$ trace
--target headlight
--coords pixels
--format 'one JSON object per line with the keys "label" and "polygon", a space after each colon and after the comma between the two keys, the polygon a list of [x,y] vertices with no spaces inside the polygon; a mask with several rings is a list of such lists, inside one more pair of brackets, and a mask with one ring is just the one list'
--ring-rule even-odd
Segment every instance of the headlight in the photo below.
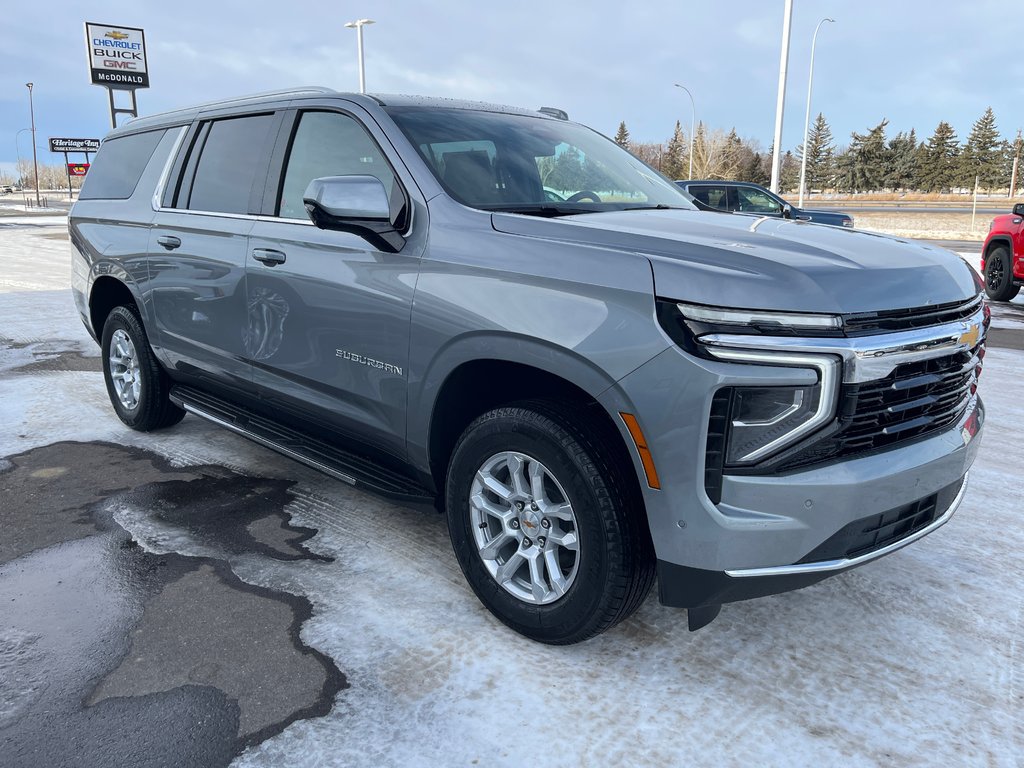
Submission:
{"label": "headlight", "polygon": [[732,466],[756,463],[787,448],[833,420],[837,404],[841,364],[838,358],[813,354],[783,354],[754,350],[727,348],[709,348],[713,356],[723,360],[814,369],[818,375],[818,382],[811,385],[781,386],[732,387],[725,455],[725,463]]}

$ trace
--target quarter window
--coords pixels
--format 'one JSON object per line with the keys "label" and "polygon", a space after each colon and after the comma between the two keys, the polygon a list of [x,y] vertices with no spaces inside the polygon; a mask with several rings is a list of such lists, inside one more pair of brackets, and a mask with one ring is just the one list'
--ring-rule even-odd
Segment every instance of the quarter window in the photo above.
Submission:
{"label": "quarter window", "polygon": [[262,170],[265,176],[265,165],[258,160],[262,155],[268,132],[273,121],[273,115],[256,115],[214,121],[210,126],[197,166],[187,207],[193,210],[243,214],[248,213],[253,184],[258,171]]}
{"label": "quarter window", "polygon": [[127,199],[132,195],[150,159],[165,131],[158,130],[116,138],[104,141],[90,169],[80,195],[80,199]]}
{"label": "quarter window", "polygon": [[303,202],[304,193],[312,179],[332,176],[355,175],[366,175],[379,178],[390,196],[394,192],[395,176],[379,148],[360,123],[351,117],[340,113],[311,111],[302,114],[292,144],[284,176],[279,202],[278,215],[285,218],[306,219],[307,215]]}

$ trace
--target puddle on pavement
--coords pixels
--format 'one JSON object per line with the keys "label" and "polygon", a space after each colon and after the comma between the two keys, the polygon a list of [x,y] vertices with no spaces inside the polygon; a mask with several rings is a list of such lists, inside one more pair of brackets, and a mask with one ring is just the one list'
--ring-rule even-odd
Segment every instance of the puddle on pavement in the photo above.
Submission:
{"label": "puddle on pavement", "polygon": [[[65,443],[42,447],[0,462],[0,599],[5,619],[0,625],[0,675],[5,681],[4,705],[0,707],[0,744],[13,765],[79,765],[146,764],[171,758],[174,765],[223,765],[248,746],[279,733],[293,721],[326,714],[347,682],[330,658],[302,643],[298,633],[313,611],[307,598],[248,584],[237,578],[228,561],[234,557],[317,563],[329,560],[304,547],[316,530],[291,525],[285,506],[292,501],[292,481],[246,477],[214,465],[176,468],[152,453],[110,443]],[[115,520],[118,509],[143,510],[167,537],[189,543],[188,556],[172,551],[159,555],[141,548]]]}

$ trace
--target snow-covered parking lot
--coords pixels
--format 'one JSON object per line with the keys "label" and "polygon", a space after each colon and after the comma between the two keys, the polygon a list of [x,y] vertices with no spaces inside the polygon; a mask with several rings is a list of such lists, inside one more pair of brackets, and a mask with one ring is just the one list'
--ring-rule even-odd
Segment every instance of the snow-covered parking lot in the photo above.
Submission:
{"label": "snow-covered parking lot", "polygon": [[[0,455],[11,458],[60,441],[116,444],[156,454],[182,470],[210,465],[253,478],[291,481],[284,508],[292,524],[317,531],[302,544],[319,558],[289,559],[213,541],[125,496],[109,512],[146,552],[221,560],[243,583],[308,599],[312,615],[297,616],[300,641],[331,660],[348,683],[333,694],[330,710],[312,712],[241,743],[240,765],[449,766],[1018,766],[1024,763],[1024,481],[1024,351],[990,347],[981,384],[988,412],[983,443],[963,507],[943,529],[894,555],[799,592],[726,606],[717,620],[696,634],[687,632],[685,612],[661,607],[653,595],[632,619],[594,640],[568,649],[541,646],[514,635],[479,606],[458,570],[441,517],[370,497],[191,416],[169,431],[144,436],[122,426],[108,404],[94,344],[85,332],[70,301],[67,236],[60,218],[0,228]],[[4,727],[13,727],[19,707],[59,681],[17,684],[21,630],[0,619],[0,764],[6,765]],[[0,565],[0,595],[13,594],[13,581],[39,552]],[[997,326],[1024,334],[1013,309],[996,311]],[[139,663],[141,635],[130,627],[123,656]],[[99,669],[88,685],[105,690],[117,683],[112,669]],[[0,537],[14,536],[11,507],[0,513]],[[259,683],[254,677],[249,690],[233,694],[244,712]],[[21,579],[20,599],[34,600],[33,584]],[[0,458],[0,488],[11,463]],[[37,365],[56,358],[68,364]],[[145,662],[160,667],[159,654]]]}

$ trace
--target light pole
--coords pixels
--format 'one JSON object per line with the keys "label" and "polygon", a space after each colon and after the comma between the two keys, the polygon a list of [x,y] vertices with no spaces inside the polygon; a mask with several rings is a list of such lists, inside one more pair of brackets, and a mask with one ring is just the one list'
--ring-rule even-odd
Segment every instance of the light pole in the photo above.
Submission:
{"label": "light pole", "polygon": [[822,18],[817,25],[812,40],[811,56],[808,83],[807,103],[805,117],[805,127],[802,156],[800,182],[798,207],[802,207],[804,203],[805,186],[807,159],[807,146],[809,131],[809,119],[811,111],[811,100],[813,77],[814,60],[817,35],[822,25],[827,22],[834,24],[835,20],[831,18]]}
{"label": "light pole", "polygon": [[777,101],[777,106],[773,150],[771,184],[770,188],[772,192],[778,193],[781,172],[783,119],[788,61],[790,35],[793,0],[786,0],[784,16],[781,57]]}
{"label": "light pole", "polygon": [[29,91],[30,107],[30,113],[32,140],[35,191],[37,207],[41,206],[39,186],[38,165],[37,161],[36,138],[34,119],[33,92],[33,83],[29,81],[26,85]]}
{"label": "light pole", "polygon": [[357,36],[358,59],[359,79],[359,93],[365,93],[365,79],[364,64],[363,41],[363,26],[375,23],[373,19],[361,19],[346,23],[345,28],[356,28]]}
{"label": "light pole", "polygon": [[693,161],[695,116],[695,106],[692,94],[686,86],[676,83],[675,86],[685,91],[689,97],[691,102],[691,129],[690,136],[689,159],[689,168],[688,179],[693,179]]}

